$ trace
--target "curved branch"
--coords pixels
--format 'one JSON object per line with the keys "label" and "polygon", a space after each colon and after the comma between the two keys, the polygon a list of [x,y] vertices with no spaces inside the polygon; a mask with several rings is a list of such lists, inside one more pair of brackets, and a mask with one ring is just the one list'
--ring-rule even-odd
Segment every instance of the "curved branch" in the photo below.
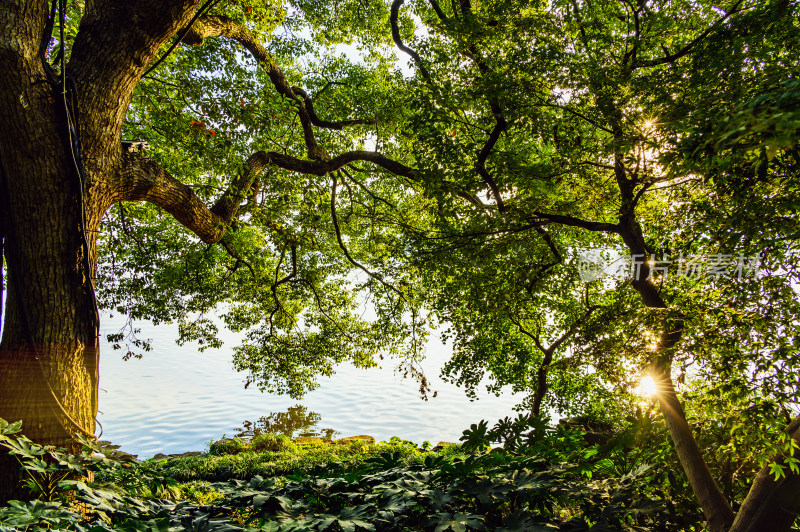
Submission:
{"label": "curved branch", "polygon": [[670,54],[666,48],[664,48],[665,53],[664,57],[643,62],[638,64],[634,64],[632,68],[646,68],[674,62],[691,52],[695,46],[701,42],[705,38],[723,22],[733,15],[744,10],[737,9],[742,4],[742,0],[738,0],[725,15],[720,18],[694,39],[677,52]]}
{"label": "curved branch", "polygon": [[366,193],[375,200],[381,202],[385,204],[395,211],[400,211],[397,207],[389,201],[382,197],[375,194],[365,185],[356,179],[343,167],[341,170],[344,175]]}
{"label": "curved branch", "polygon": [[181,36],[179,36],[162,56],[145,71],[142,77],[146,77],[151,72],[157,68],[172,52],[182,40],[185,35],[187,35],[196,20],[210,9],[211,6],[219,0],[206,0],[204,4],[198,10],[188,24],[183,30]]}
{"label": "curved branch", "polygon": [[507,124],[499,108],[499,105],[493,103],[492,107],[495,112],[495,125],[489,137],[478,155],[476,166],[476,170],[490,189],[500,212],[504,212],[506,208],[501,196],[499,188],[497,184],[491,176],[486,168],[485,163],[503,131],[505,131]]}
{"label": "curved branch", "polygon": [[[280,280],[276,280],[273,286],[273,291],[280,285],[290,281],[296,277],[298,273],[297,256],[297,247],[294,243],[290,246],[292,265],[292,273],[286,276]],[[279,269],[283,258],[283,253],[281,259],[276,270]]]}
{"label": "curved branch", "polygon": [[400,8],[404,2],[404,0],[394,0],[391,6],[390,17],[390,21],[393,41],[394,41],[397,47],[411,57],[423,77],[430,82],[431,79],[429,73],[423,64],[421,58],[418,53],[404,44],[400,35],[398,23],[399,11]]}
{"label": "curved branch", "polygon": [[416,180],[416,170],[376,152],[358,151],[346,152],[326,161],[311,161],[297,158],[284,154],[270,152],[265,155],[270,163],[288,170],[314,175],[322,176],[338,170],[351,163],[358,161],[370,162],[396,175]]}
{"label": "curved branch", "polygon": [[332,222],[333,222],[338,244],[347,259],[352,265],[365,272],[369,277],[377,280],[387,288],[393,291],[400,296],[400,298],[405,299],[402,293],[395,287],[387,282],[378,274],[372,272],[354,259],[350,254],[342,238],[341,231],[336,210],[336,196],[337,178],[335,172],[332,175],[331,200],[330,205]]}
{"label": "curved branch", "polygon": [[[402,164],[387,158],[375,152],[349,152],[345,154],[349,157],[365,156],[362,160],[373,163],[399,176],[404,177],[409,181],[414,182],[419,182],[417,175],[415,170]],[[464,188],[449,180],[443,179],[440,182],[444,187],[447,192],[464,199],[476,207],[483,209],[488,209],[494,206],[485,204],[477,197],[467,192]],[[350,164],[350,167],[360,172],[368,172],[369,170]],[[337,158],[330,162],[336,162]]]}
{"label": "curved branch", "polygon": [[538,282],[546,275],[549,270],[562,262],[563,258],[549,234],[540,224],[534,224],[533,227],[542,238],[547,245],[554,258],[552,262],[545,263],[541,265],[536,273],[526,284],[526,291],[532,295],[533,289]]}
{"label": "curved branch", "polygon": [[242,258],[238,254],[230,245],[230,244],[223,239],[220,243],[227,253],[237,261],[231,271],[236,271],[238,268],[238,264],[244,264],[249,270],[252,276],[254,281],[257,281],[257,276],[251,264],[247,261]]}
{"label": "curved branch", "polygon": [[[506,209],[498,185],[487,169],[485,164],[501,135],[508,128],[499,99],[487,93],[487,98],[495,123],[487,139],[482,148],[478,153],[475,168],[490,190],[495,200],[498,210],[503,213]],[[475,45],[469,45],[469,51],[464,54],[477,65],[482,77],[492,74],[492,69],[488,66],[480,55]],[[460,6],[462,11],[462,15],[466,17],[471,14],[471,5],[469,0],[461,0]]]}
{"label": "curved branch", "polygon": [[233,181],[229,187],[210,209],[197,196],[192,188],[176,179],[165,170],[159,163],[140,154],[128,152],[123,154],[123,166],[116,178],[113,189],[112,203],[123,201],[147,201],[162,208],[177,219],[180,223],[195,233],[204,243],[218,243],[225,234],[231,222],[236,218],[239,208],[254,180],[267,166],[269,160],[265,152],[257,152],[248,159],[246,169]]}
{"label": "curved branch", "polygon": [[549,371],[552,367],[553,357],[557,349],[565,342],[571,339],[579,327],[585,323],[590,317],[594,311],[601,307],[595,305],[587,308],[584,314],[575,320],[565,332],[547,347],[542,344],[538,330],[537,334],[533,334],[523,327],[522,322],[512,317],[510,319],[518,328],[520,332],[531,338],[543,356],[542,362],[537,369],[537,386],[532,407],[532,411],[535,415],[539,415],[543,401],[548,390],[547,381],[547,376]]}
{"label": "curved branch", "polygon": [[218,243],[225,234],[230,223],[236,218],[241,205],[260,173],[271,164],[287,170],[313,175],[324,176],[356,161],[370,162],[398,176],[415,179],[415,170],[376,152],[353,151],[344,153],[328,161],[309,161],[278,153],[258,151],[247,160],[245,169],[233,182],[211,208],[207,207],[197,196],[192,188],[176,179],[157,162],[136,152],[124,152],[122,168],[112,183],[111,204],[122,201],[147,201],[159,206],[176,218],[180,223],[192,231],[207,243]]}
{"label": "curved branch", "polygon": [[248,28],[227,17],[221,16],[206,16],[199,19],[181,41],[192,46],[202,45],[205,39],[211,37],[226,37],[237,41],[252,54],[256,61],[266,69],[268,76],[278,92],[296,103],[303,131],[309,158],[316,160],[325,160],[329,158],[328,154],[316,141],[313,130],[313,122],[304,98],[295,93],[271,55],[255,37]]}
{"label": "curved branch", "polygon": [[347,333],[337,321],[333,319],[323,307],[321,299],[317,291],[312,282],[303,278],[301,278],[296,281],[307,285],[313,294],[317,304],[317,307],[321,315],[334,325],[339,332],[349,340],[355,344],[355,339],[348,333]]}
{"label": "curved branch", "polygon": [[448,18],[443,11],[436,0],[429,0],[430,5],[434,10],[438,18],[443,22],[448,22]]}
{"label": "curved branch", "polygon": [[293,92],[299,96],[304,100],[306,110],[308,114],[312,124],[316,126],[334,130],[341,130],[345,127],[356,125],[374,125],[376,120],[358,119],[335,121],[329,121],[320,119],[313,108],[313,100],[302,88],[296,87],[292,87]]}

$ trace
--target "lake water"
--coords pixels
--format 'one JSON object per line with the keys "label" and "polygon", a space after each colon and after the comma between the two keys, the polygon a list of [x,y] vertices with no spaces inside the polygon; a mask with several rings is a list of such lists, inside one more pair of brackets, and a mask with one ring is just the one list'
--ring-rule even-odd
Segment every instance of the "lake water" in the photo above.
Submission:
{"label": "lake water", "polygon": [[[301,400],[261,393],[254,386],[244,389],[244,376],[233,369],[230,355],[233,344],[229,341],[221,349],[198,352],[193,345],[178,346],[175,342],[177,326],[144,324],[139,338],[151,338],[153,349],[141,359],[122,360],[122,352],[113,350],[109,344],[101,342],[99,420],[103,426],[102,438],[122,446],[122,450],[146,458],[160,452],[168,454],[207,449],[209,441],[248,433],[255,429],[339,437],[368,434],[380,441],[395,435],[417,442],[457,441],[464,429],[483,418],[492,422],[502,417],[516,415],[512,408],[522,399],[508,393],[498,397],[483,392],[477,401],[471,401],[461,389],[438,378],[439,369],[451,352],[433,335],[423,367],[437,395],[424,402],[419,396],[417,382],[394,374],[393,362],[384,363],[382,367],[364,370],[347,365],[340,366],[333,377],[320,379],[321,386]],[[101,340],[108,333],[117,332],[124,321],[105,316],[101,324]]]}

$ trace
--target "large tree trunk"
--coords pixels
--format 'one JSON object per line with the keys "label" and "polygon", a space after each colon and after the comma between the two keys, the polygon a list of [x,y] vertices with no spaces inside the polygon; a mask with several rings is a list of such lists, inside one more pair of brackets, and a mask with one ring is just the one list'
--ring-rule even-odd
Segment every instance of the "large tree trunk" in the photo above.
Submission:
{"label": "large tree trunk", "polygon": [[[91,279],[94,259],[86,260],[81,225],[81,204],[76,172],[70,164],[65,122],[58,114],[58,108],[47,85],[27,88],[29,98],[45,101],[46,105],[23,105],[7,98],[0,102],[0,128],[3,132],[0,155],[3,170],[1,187],[5,254],[8,275],[3,334],[0,344],[0,417],[10,421],[22,420],[24,433],[38,443],[63,445],[71,435],[94,435],[97,408],[98,364],[97,323]],[[14,465],[6,458],[0,478],[0,501],[19,495]],[[17,79],[18,93],[25,89],[26,79]]]}
{"label": "large tree trunk", "polygon": [[[95,260],[88,256],[81,231],[81,190],[69,147],[65,114],[56,92],[44,79],[42,68],[24,44],[37,42],[47,5],[43,2],[14,13],[18,5],[4,6],[9,19],[0,21],[4,36],[0,49],[0,64],[3,68],[4,83],[0,95],[0,210],[3,217],[4,252],[7,268],[7,292],[0,349],[0,417],[12,422],[22,419],[24,433],[38,443],[64,445],[71,435],[94,435],[97,406],[98,366],[97,323],[91,279]],[[6,455],[0,462],[0,501],[23,494],[18,485],[18,466]],[[93,231],[87,239],[94,247]]]}
{"label": "large tree trunk", "polygon": [[[102,215],[117,200],[150,198],[127,198],[124,192],[132,187],[117,179],[124,160],[120,142],[125,114],[136,84],[162,44],[188,22],[201,0],[139,0],[135,2],[86,2],[66,70],[70,89],[65,99],[63,78],[56,84],[40,52],[50,2],[46,0],[3,0],[0,10],[0,154],[0,235],[3,239],[8,278],[0,356],[0,417],[10,421],[23,420],[23,432],[38,443],[62,445],[75,435],[93,436],[97,409],[98,371],[97,318],[92,280],[96,266],[96,237]],[[0,502],[21,494],[17,465],[0,456]],[[71,142],[79,131],[83,149],[79,156]],[[75,136],[69,134],[66,99],[69,103]],[[78,166],[85,166],[82,184]],[[161,199],[166,203],[175,198],[167,195]]]}

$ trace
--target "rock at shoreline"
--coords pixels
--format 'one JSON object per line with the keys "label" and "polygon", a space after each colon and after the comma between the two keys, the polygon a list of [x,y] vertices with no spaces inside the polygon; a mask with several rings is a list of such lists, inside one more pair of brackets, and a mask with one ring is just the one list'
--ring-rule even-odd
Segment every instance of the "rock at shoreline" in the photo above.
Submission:
{"label": "rock at shoreline", "polygon": [[295,438],[294,443],[301,445],[323,445],[324,441],[320,438],[317,437],[302,436]]}
{"label": "rock at shoreline", "polygon": [[171,454],[167,455],[162,453],[158,453],[151,458],[154,460],[171,459],[187,457],[198,456],[203,456],[205,453],[197,451],[191,451],[183,453],[175,454]]}
{"label": "rock at shoreline", "polygon": [[334,442],[340,444],[344,444],[361,441],[365,444],[375,444],[375,439],[373,436],[365,435],[355,435],[357,436],[352,436],[339,439]]}

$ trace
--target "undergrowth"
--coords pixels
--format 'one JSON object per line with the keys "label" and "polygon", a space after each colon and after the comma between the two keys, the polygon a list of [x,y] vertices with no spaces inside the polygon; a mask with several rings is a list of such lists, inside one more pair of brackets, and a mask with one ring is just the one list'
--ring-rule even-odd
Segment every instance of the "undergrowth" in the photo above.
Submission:
{"label": "undergrowth", "polygon": [[[624,430],[603,445],[588,445],[580,426],[548,426],[538,418],[521,416],[515,420],[503,419],[490,429],[486,421],[475,424],[461,436],[463,445],[434,452],[418,450],[414,444],[397,439],[373,446],[358,442],[341,445],[285,446],[273,451],[244,450],[236,454],[148,461],[137,463],[117,461],[114,446],[83,441],[83,452],[71,455],[62,449],[38,446],[20,435],[20,425],[0,421],[0,444],[18,458],[31,486],[43,486],[34,501],[14,501],[0,510],[0,531],[60,529],[82,532],[129,531],[195,531],[209,532],[321,530],[334,531],[455,531],[478,530],[518,531],[557,530],[702,530],[700,516],[679,485],[670,489],[668,476],[633,456],[646,456],[631,446]],[[84,480],[89,470],[97,473],[94,482]],[[489,445],[497,441],[503,445],[491,450]]]}
{"label": "undergrowth", "polygon": [[232,454],[211,454],[204,456],[191,456],[160,460],[148,460],[137,466],[137,472],[148,474],[159,474],[181,481],[201,480],[208,481],[219,481],[233,478],[247,480],[255,476],[268,477],[295,474],[304,474],[328,476],[363,469],[365,463],[375,455],[388,452],[410,457],[419,452],[413,443],[395,438],[389,442],[372,444],[356,441],[341,444],[301,445],[290,444],[274,451],[257,451],[244,444]]}

